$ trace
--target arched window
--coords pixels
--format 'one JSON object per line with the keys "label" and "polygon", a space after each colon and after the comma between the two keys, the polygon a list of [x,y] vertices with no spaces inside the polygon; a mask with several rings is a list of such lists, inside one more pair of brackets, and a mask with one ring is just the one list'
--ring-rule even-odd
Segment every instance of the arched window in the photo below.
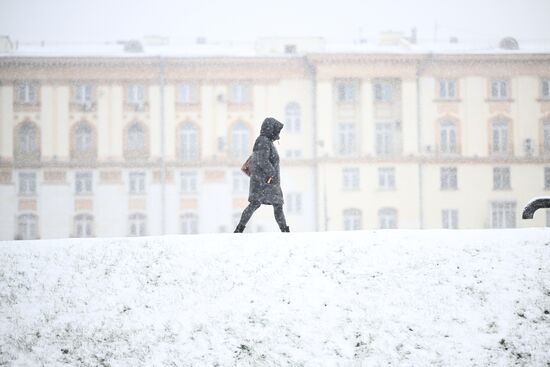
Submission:
{"label": "arched window", "polygon": [[18,216],[18,232],[17,237],[18,239],[27,240],[38,239],[38,217],[33,214],[23,214]]}
{"label": "arched window", "polygon": [[491,154],[506,154],[510,153],[510,121],[505,118],[497,118],[492,121],[491,126],[491,137],[492,135],[491,144]]}
{"label": "arched window", "polygon": [[26,155],[31,154],[38,152],[38,146],[39,148],[38,139],[38,133],[37,128],[35,124],[29,121],[28,121],[21,124],[17,132],[17,153]]}
{"label": "arched window", "polygon": [[146,234],[146,215],[141,213],[134,213],[129,215],[128,220],[129,226],[129,230],[128,232],[130,236],[145,236]]}
{"label": "arched window", "polygon": [[87,152],[93,149],[93,134],[92,127],[86,122],[81,122],[75,127],[74,138],[74,147],[77,152]]}
{"label": "arched window", "polygon": [[181,224],[181,233],[184,234],[194,234],[198,233],[198,218],[196,214],[194,213],[186,213],[181,216],[180,220]]}
{"label": "arched window", "polygon": [[244,158],[250,153],[249,148],[249,131],[245,123],[239,121],[233,128],[231,134],[231,155],[235,158]]}
{"label": "arched window", "polygon": [[343,212],[344,226],[344,230],[360,230],[362,227],[362,214],[361,210],[355,208],[351,208],[349,209],[345,209]]}
{"label": "arched window", "polygon": [[458,152],[457,135],[457,123],[452,120],[446,120],[441,122],[440,127],[440,152],[446,154],[454,154]]}
{"label": "arched window", "polygon": [[397,210],[393,208],[381,208],[378,212],[379,224],[379,228],[384,229],[393,229],[397,228]]}
{"label": "arched window", "polygon": [[74,217],[74,236],[80,238],[89,237],[93,237],[93,216],[89,214],[79,214]]}
{"label": "arched window", "polygon": [[133,122],[129,127],[127,133],[127,150],[134,152],[138,151],[140,152],[145,150],[145,132],[143,126],[138,122]]}
{"label": "arched window", "polygon": [[189,122],[184,124],[179,128],[178,137],[179,151],[179,155],[180,159],[185,160],[194,160],[198,158],[198,134],[196,126],[193,123]]}
{"label": "arched window", "polygon": [[291,102],[286,105],[285,111],[286,122],[285,126],[287,131],[290,132],[299,132],[301,129],[301,110],[299,104],[295,102]]}

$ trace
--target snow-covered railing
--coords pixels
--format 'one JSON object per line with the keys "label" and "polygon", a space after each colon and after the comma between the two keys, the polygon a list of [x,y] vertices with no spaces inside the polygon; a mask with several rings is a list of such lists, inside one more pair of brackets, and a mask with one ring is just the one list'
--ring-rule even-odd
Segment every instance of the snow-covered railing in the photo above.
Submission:
{"label": "snow-covered railing", "polygon": [[529,203],[525,206],[522,216],[523,219],[532,219],[536,210],[543,208],[550,208],[550,196],[545,196],[547,197],[538,197],[531,199]]}

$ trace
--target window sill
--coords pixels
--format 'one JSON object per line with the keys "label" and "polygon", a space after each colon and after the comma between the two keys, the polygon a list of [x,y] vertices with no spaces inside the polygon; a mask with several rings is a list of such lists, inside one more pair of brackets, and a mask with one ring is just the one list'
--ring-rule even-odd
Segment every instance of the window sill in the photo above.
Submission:
{"label": "window sill", "polygon": [[436,98],[432,101],[438,103],[457,103],[462,102],[462,99],[458,98]]}
{"label": "window sill", "polygon": [[440,191],[447,192],[454,192],[458,191],[458,188],[440,188]]}
{"label": "window sill", "polygon": [[398,190],[394,187],[395,188],[378,188],[377,191],[380,192],[394,192]]}
{"label": "window sill", "polygon": [[493,188],[493,191],[497,191],[508,192],[513,191],[511,187],[507,187],[509,188]]}
{"label": "window sill", "polygon": [[493,102],[511,103],[515,101],[513,98],[487,98],[486,97],[485,102],[495,103]]}

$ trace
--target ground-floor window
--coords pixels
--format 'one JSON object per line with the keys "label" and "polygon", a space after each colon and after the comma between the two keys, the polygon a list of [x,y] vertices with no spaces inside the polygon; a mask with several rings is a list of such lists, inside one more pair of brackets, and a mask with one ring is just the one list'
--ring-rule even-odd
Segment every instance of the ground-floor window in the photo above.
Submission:
{"label": "ground-floor window", "polygon": [[491,228],[516,228],[516,202],[512,201],[499,201],[497,202],[491,202]]}

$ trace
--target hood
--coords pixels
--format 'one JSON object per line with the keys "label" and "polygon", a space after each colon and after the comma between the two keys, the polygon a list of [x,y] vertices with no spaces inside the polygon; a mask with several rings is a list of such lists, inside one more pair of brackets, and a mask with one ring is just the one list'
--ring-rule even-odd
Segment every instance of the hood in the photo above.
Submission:
{"label": "hood", "polygon": [[267,117],[263,122],[261,128],[260,135],[268,137],[270,140],[274,141],[280,139],[279,134],[282,129],[284,125],[280,122],[274,118],[270,117]]}

